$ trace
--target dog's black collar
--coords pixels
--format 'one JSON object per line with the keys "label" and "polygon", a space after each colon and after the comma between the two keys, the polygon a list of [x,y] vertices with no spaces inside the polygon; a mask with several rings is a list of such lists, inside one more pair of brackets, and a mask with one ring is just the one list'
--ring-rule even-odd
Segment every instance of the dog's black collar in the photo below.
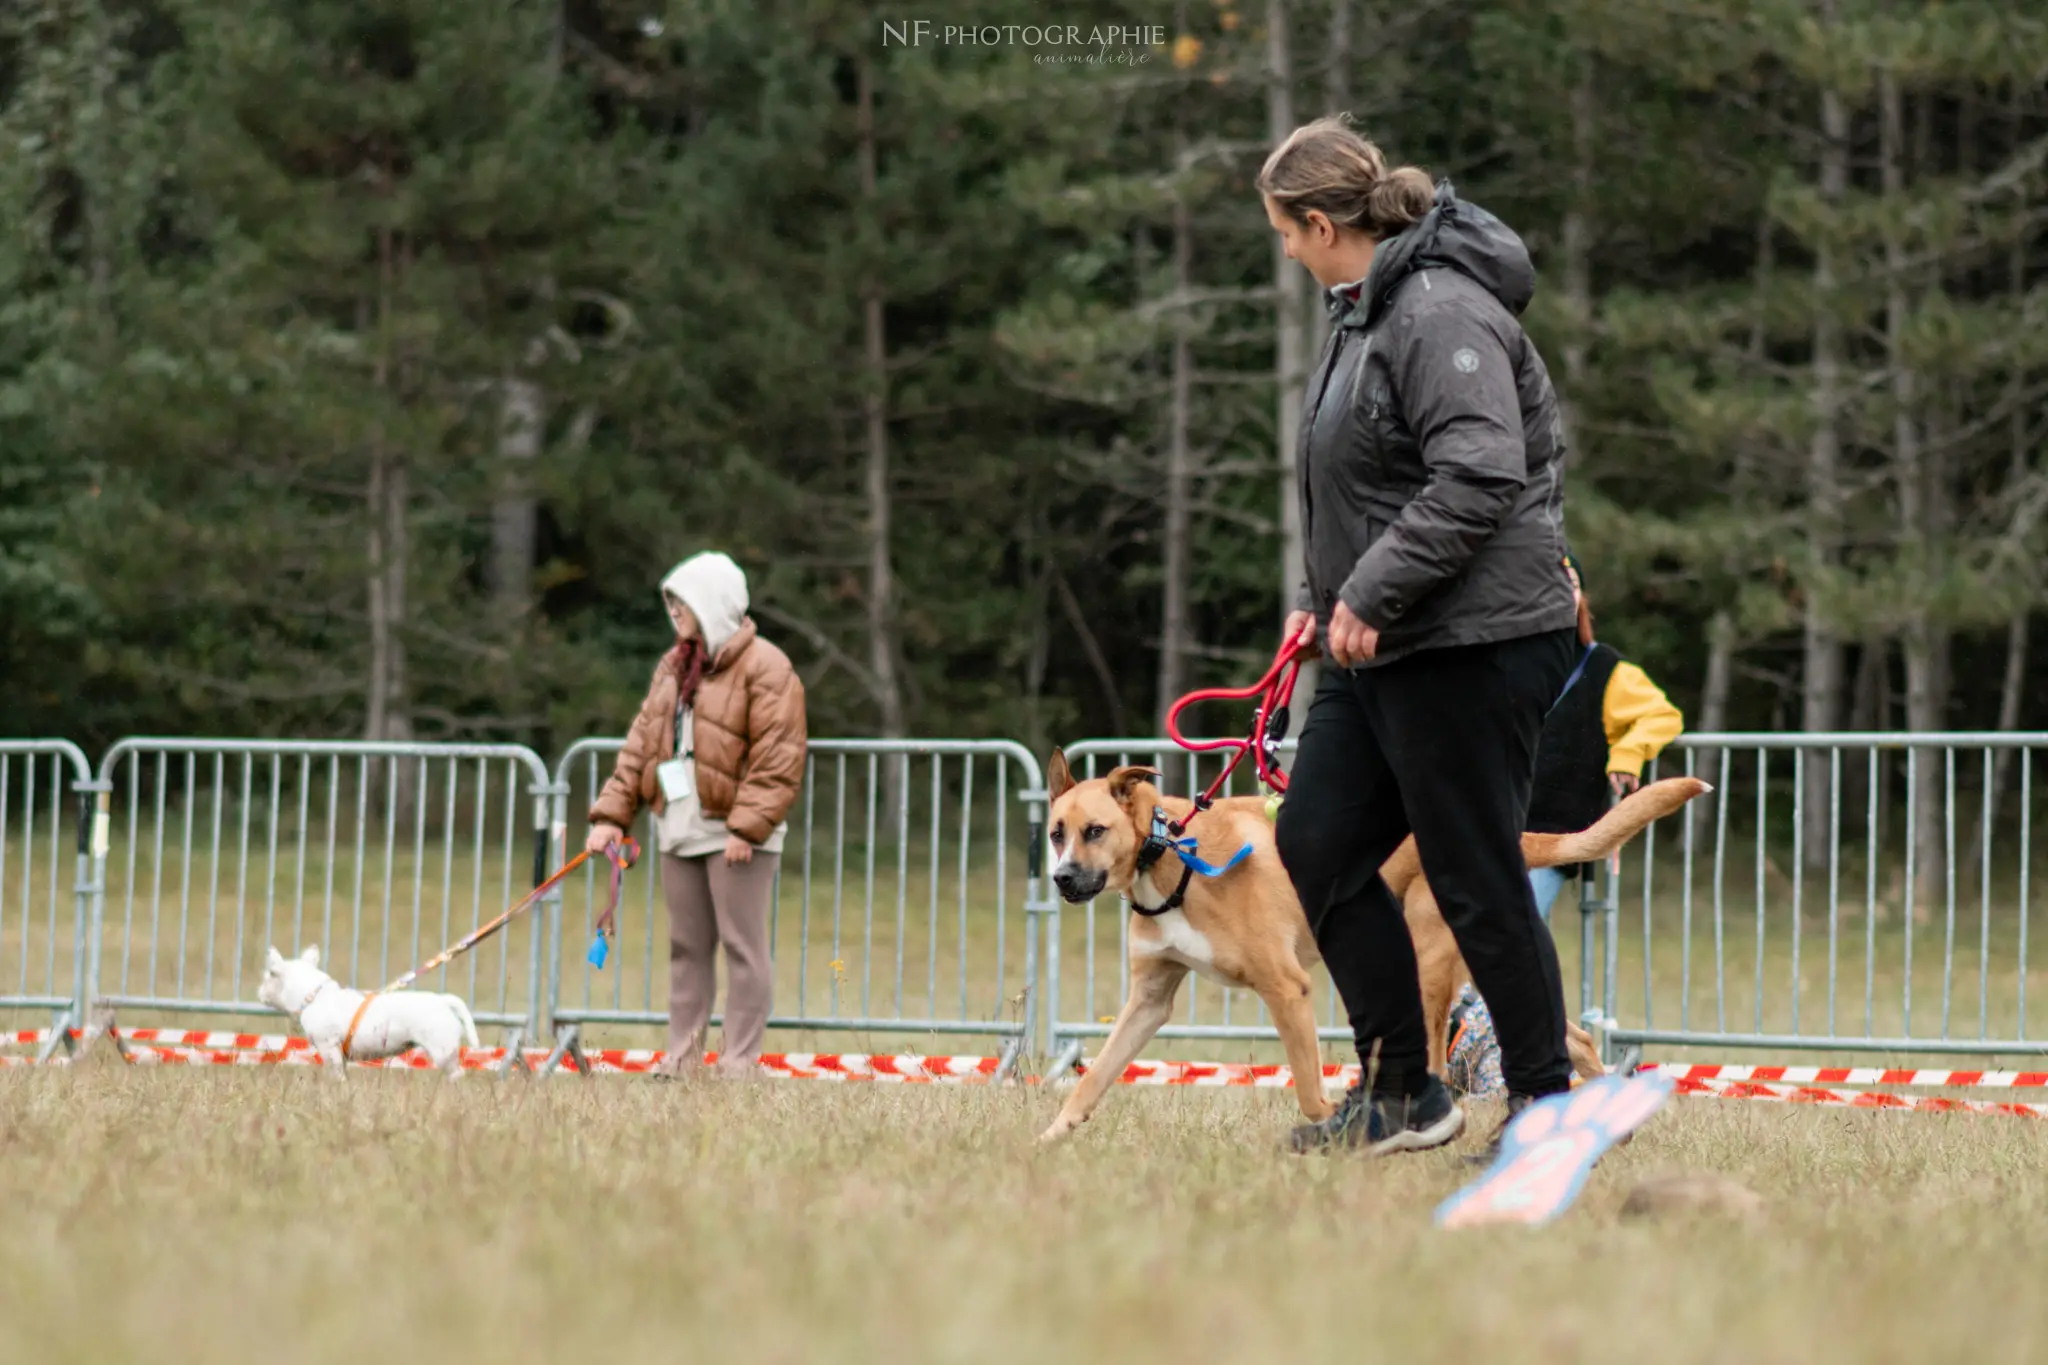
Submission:
{"label": "dog's black collar", "polygon": [[[1145,877],[1174,846],[1173,840],[1184,833],[1185,823],[1167,820],[1160,808],[1155,806],[1147,834],[1136,856],[1135,864],[1138,877]],[[1194,872],[1192,865],[1183,860],[1183,868],[1180,880],[1174,892],[1161,905],[1151,908],[1141,906],[1133,896],[1130,901],[1131,910],[1142,916],[1155,917],[1182,907]],[[1205,803],[1197,799],[1197,811],[1206,808]]]}
{"label": "dog's black collar", "polygon": [[1147,917],[1155,917],[1180,908],[1184,903],[1186,894],[1194,874],[1192,866],[1184,862],[1181,876],[1175,891],[1159,906],[1150,908],[1140,905],[1134,896],[1130,902],[1130,908],[1137,914]]}

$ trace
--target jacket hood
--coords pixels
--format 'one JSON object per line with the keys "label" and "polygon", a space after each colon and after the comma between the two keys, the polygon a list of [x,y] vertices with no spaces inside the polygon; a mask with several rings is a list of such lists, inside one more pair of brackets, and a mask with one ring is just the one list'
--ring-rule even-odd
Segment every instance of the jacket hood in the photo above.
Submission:
{"label": "jacket hood", "polygon": [[1357,306],[1353,305],[1346,320],[1366,326],[1377,320],[1397,287],[1409,276],[1427,269],[1454,269],[1486,290],[1518,318],[1532,300],[1536,274],[1526,246],[1520,236],[1494,215],[1476,205],[1458,199],[1450,181],[1439,184],[1433,207],[1421,221],[1378,245]]}
{"label": "jacket hood", "polygon": [[738,632],[747,615],[749,599],[745,574],[731,558],[718,552],[702,552],[677,564],[660,583],[664,601],[671,595],[682,601],[698,620],[707,660],[716,658],[720,649]]}

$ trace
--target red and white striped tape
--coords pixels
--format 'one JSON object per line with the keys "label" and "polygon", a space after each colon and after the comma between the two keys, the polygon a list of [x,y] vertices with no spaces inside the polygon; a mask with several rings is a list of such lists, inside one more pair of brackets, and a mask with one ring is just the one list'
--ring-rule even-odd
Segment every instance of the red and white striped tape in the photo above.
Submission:
{"label": "red and white striped tape", "polygon": [[[316,1066],[323,1063],[308,1041],[302,1038],[148,1029],[117,1029],[129,1061],[137,1065]],[[776,1053],[763,1055],[760,1066],[771,1075],[808,1079],[910,1083],[988,1083],[1000,1066],[997,1057],[930,1057],[907,1055]],[[593,1074],[643,1074],[653,1070],[666,1056],[659,1050],[591,1050],[583,1054]],[[432,1061],[417,1048],[393,1058],[355,1061],[350,1064],[376,1069],[432,1069]],[[464,1049],[459,1065],[468,1071],[500,1066],[507,1058],[507,1048]],[[521,1051],[522,1060],[536,1068],[550,1055],[547,1048],[529,1048]],[[574,1074],[574,1058],[562,1058],[563,1073]],[[0,1058],[7,1064],[30,1064],[30,1057]],[[708,1053],[706,1064],[716,1062],[717,1053]]]}
{"label": "red and white striped tape", "polygon": [[[1130,1064],[1119,1079],[1121,1084],[1141,1086],[1243,1087],[1256,1088],[1290,1088],[1294,1082],[1288,1066],[1267,1064],[1162,1062],[1140,1060]],[[1358,1079],[1359,1066],[1325,1064],[1323,1071],[1325,1086],[1334,1080],[1348,1086]],[[1086,1064],[1077,1067],[1085,1074]]]}
{"label": "red and white striped tape", "polygon": [[[856,1054],[770,1053],[760,1058],[760,1065],[768,1074],[791,1078],[851,1082],[979,1084],[991,1082],[1000,1064],[996,1057]],[[657,1050],[589,1050],[583,1054],[592,1074],[645,1074],[663,1062],[665,1054]],[[563,1058],[563,1070],[574,1070],[574,1058]],[[706,1065],[716,1062],[717,1053],[706,1053]]]}
{"label": "red and white striped tape", "polygon": [[1758,1082],[1721,1083],[1709,1080],[1679,1079],[1677,1093],[1729,1099],[1761,1100],[1793,1104],[1836,1105],[1852,1108],[2005,1115],[2035,1118],[2048,1117],[2048,1104],[1963,1099],[1940,1096],[1906,1096],[1884,1091],[1841,1091],[1805,1086],[1780,1087]]}
{"label": "red and white striped tape", "polygon": [[1883,1085],[1904,1087],[1991,1088],[2048,1088],[2048,1072],[1899,1069],[1795,1066],[1646,1063],[1641,1070],[1656,1071],[1679,1080],[1815,1085]]}
{"label": "red and white striped tape", "polygon": [[[2048,1089],[2048,1071],[1987,1071],[1713,1064],[1649,1063],[1642,1069],[1672,1076],[1681,1094],[1872,1109],[2048,1116],[2048,1104],[1905,1095],[1876,1090],[1838,1091],[1826,1087],[1839,1085],[1926,1088]],[[117,1028],[129,1061],[139,1065],[321,1065],[307,1039],[278,1035],[151,1028]],[[995,1057],[864,1054],[772,1053],[760,1059],[764,1071],[773,1076],[846,1082],[985,1084],[992,1080],[1000,1064]],[[1118,1078],[1124,1085],[1211,1088],[1289,1088],[1293,1077],[1285,1065],[1135,1061]],[[660,1050],[594,1049],[583,1053],[591,1074],[643,1074],[653,1071],[666,1056]],[[352,1063],[373,1069],[431,1070],[428,1056],[416,1050],[393,1058]],[[470,1071],[503,1065],[506,1048],[465,1049],[460,1066]],[[50,1028],[0,1034],[0,1045],[37,1046],[50,1040]],[[1323,1067],[1325,1083],[1354,1084],[1360,1068],[1330,1064]],[[547,1049],[527,1048],[520,1059],[535,1069],[550,1055]],[[0,1054],[0,1067],[33,1065],[32,1056]],[[561,1072],[574,1074],[575,1058],[564,1057]]]}

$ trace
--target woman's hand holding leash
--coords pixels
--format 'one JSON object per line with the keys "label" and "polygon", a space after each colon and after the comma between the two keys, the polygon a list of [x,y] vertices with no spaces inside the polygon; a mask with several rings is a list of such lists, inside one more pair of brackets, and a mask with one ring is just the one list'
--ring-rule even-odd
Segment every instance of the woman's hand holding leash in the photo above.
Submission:
{"label": "woman's hand holding leash", "polygon": [[1316,622],[1313,612],[1298,610],[1288,615],[1283,631],[1283,646],[1292,645],[1299,656],[1305,659],[1315,658],[1320,654],[1316,640]]}
{"label": "woman's hand holding leash", "polygon": [[609,847],[624,838],[624,831],[616,825],[602,821],[592,823],[586,840],[585,851],[592,854],[601,854]]}

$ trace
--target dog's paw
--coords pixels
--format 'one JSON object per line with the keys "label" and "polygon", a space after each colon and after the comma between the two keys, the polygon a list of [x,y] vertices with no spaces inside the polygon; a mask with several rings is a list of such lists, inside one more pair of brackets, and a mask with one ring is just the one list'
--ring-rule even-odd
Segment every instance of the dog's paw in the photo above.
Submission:
{"label": "dog's paw", "polygon": [[1049,1127],[1040,1134],[1036,1141],[1036,1145],[1043,1147],[1054,1145],[1063,1140],[1079,1127],[1078,1123],[1063,1118],[1055,1120]]}

